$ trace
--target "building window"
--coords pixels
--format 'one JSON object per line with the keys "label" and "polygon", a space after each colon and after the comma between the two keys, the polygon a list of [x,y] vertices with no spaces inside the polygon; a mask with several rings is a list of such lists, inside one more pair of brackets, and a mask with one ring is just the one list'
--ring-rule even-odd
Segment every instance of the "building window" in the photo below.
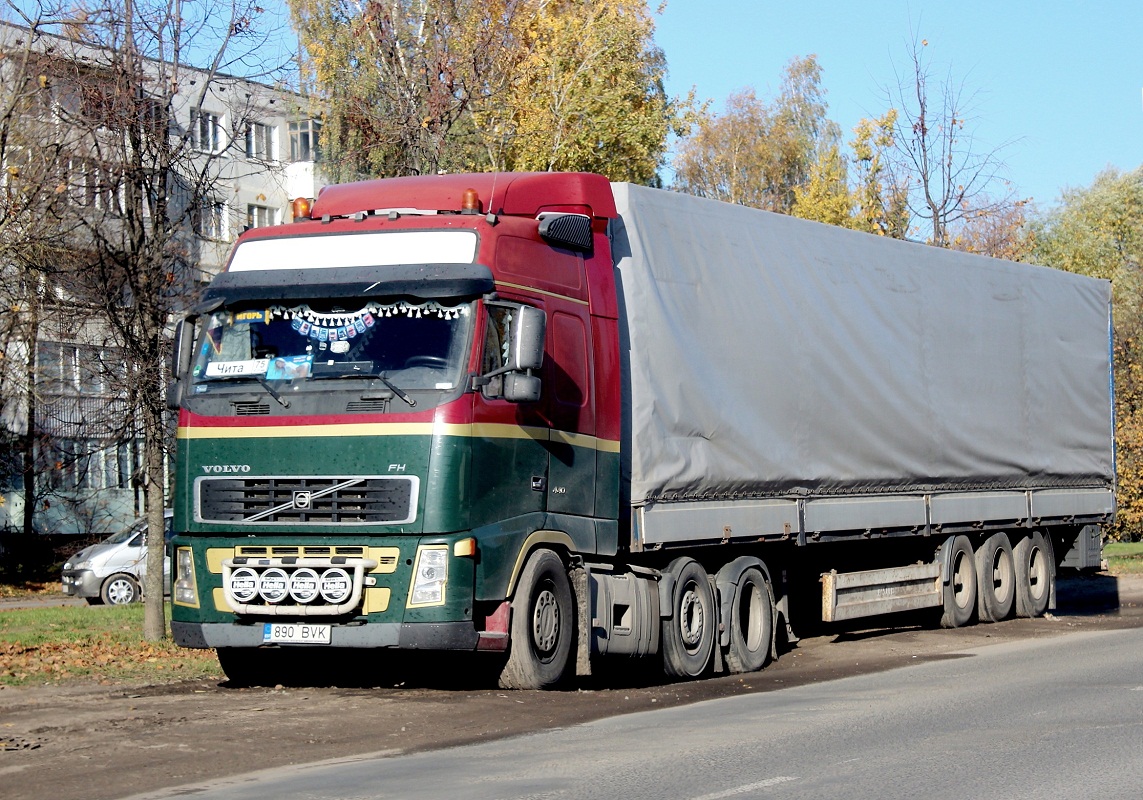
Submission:
{"label": "building window", "polygon": [[249,204],[247,207],[247,220],[246,224],[247,228],[254,228],[270,226],[277,223],[277,214],[276,209],[264,206]]}
{"label": "building window", "polygon": [[266,161],[274,160],[273,134],[274,130],[273,126],[257,123],[252,123],[247,127],[246,136],[246,154],[248,158]]}
{"label": "building window", "polygon": [[191,113],[191,130],[192,142],[195,149],[201,152],[216,153],[221,150],[221,120],[218,115],[194,109]]}
{"label": "building window", "polygon": [[115,441],[103,439],[80,439],[62,438],[54,441],[51,447],[51,469],[47,472],[48,484],[52,489],[69,491],[82,490],[131,489],[131,478],[139,467],[140,440]]}
{"label": "building window", "polygon": [[124,397],[126,383],[125,365],[116,349],[93,345],[73,344],[62,342],[41,341],[37,345],[37,363],[40,386],[44,394],[56,395],[115,396]]}
{"label": "building window", "polygon": [[226,207],[224,202],[207,198],[201,202],[195,214],[195,232],[203,238],[219,240],[225,240],[227,236],[226,215]]}
{"label": "building window", "polygon": [[290,147],[290,162],[309,161],[320,161],[320,150],[319,137],[321,126],[320,120],[303,120],[289,123]]}

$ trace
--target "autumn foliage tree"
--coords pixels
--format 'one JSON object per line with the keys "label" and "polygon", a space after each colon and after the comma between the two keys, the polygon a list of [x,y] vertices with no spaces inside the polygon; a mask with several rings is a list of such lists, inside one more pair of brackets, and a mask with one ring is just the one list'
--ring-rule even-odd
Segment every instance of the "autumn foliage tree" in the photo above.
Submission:
{"label": "autumn foliage tree", "polygon": [[618,0],[608,3],[562,0],[535,4],[531,13],[525,13],[520,39],[525,55],[516,64],[505,95],[489,98],[474,110],[475,125],[487,147],[491,168],[521,171],[594,171],[618,180],[648,184],[654,182],[665,151],[668,133],[683,126],[691,100],[670,100],[665,93],[666,60],[661,50],[653,44],[654,22],[643,0]]}
{"label": "autumn foliage tree", "polygon": [[1090,187],[1064,190],[1057,206],[1033,222],[1034,256],[1039,263],[1113,281],[1114,353],[1117,466],[1119,512],[1112,534],[1117,538],[1143,539],[1143,272],[1143,167],[1127,172],[1109,168],[1097,176]]}
{"label": "autumn foliage tree", "polygon": [[796,206],[798,190],[806,191],[816,168],[817,181],[825,186],[843,168],[836,152],[841,131],[827,116],[828,107],[821,81],[821,68],[815,56],[791,59],[786,68],[779,93],[770,103],[760,100],[751,88],[730,95],[721,114],[705,113],[698,117],[689,136],[680,140],[674,162],[676,190],[704,197],[788,214]]}
{"label": "autumn foliage tree", "polygon": [[600,4],[577,0],[368,0],[295,0],[290,4],[301,43],[307,87],[325,116],[323,154],[332,179],[435,173],[440,170],[594,170],[618,179],[651,182],[660,164],[669,132],[677,124],[678,104],[669,101],[663,88],[665,59],[653,42],[654,20],[640,0]]}

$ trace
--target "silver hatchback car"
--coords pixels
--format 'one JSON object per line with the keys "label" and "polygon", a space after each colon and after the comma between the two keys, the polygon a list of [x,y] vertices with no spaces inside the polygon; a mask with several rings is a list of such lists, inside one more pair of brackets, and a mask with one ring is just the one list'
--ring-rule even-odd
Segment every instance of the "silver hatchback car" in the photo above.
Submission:
{"label": "silver hatchback car", "polygon": [[[147,568],[145,520],[140,519],[127,529],[79,551],[63,565],[62,590],[65,595],[85,598],[89,603],[119,605],[141,600],[141,585]],[[165,511],[165,537],[168,542],[172,536],[172,509]],[[166,553],[163,565],[165,584],[169,583],[170,559]]]}

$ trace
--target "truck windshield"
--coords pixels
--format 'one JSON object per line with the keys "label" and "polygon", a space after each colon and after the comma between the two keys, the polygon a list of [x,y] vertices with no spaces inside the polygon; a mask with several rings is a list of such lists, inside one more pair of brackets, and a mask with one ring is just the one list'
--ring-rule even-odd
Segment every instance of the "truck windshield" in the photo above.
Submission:
{"label": "truck windshield", "polygon": [[192,377],[199,386],[213,382],[272,381],[310,382],[342,378],[370,378],[382,375],[404,389],[448,390],[457,387],[466,366],[472,311],[471,304],[448,306],[431,301],[422,303],[409,302],[373,303],[353,310],[334,303],[313,301],[304,304],[253,308],[232,308],[217,310],[206,319]]}

